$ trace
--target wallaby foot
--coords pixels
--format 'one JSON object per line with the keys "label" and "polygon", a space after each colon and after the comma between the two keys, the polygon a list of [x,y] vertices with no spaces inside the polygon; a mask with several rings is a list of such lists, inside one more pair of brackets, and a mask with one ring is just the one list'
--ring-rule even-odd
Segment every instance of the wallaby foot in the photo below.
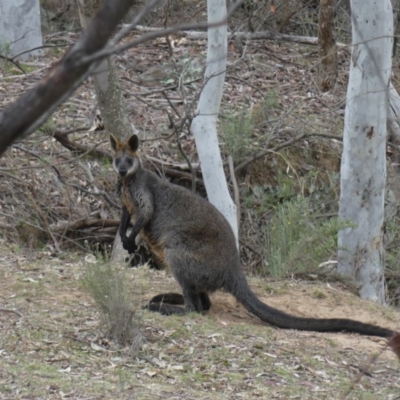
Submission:
{"label": "wallaby foot", "polygon": [[[170,293],[160,294],[153,297],[145,308],[151,311],[159,312],[164,315],[179,314],[185,314],[189,312],[197,312],[201,313],[210,309],[211,303],[209,296],[206,292],[194,293],[190,291],[190,295],[189,296],[191,301],[189,304],[185,304],[185,300],[183,295],[176,293]],[[177,307],[177,305],[185,305],[185,307]]]}
{"label": "wallaby foot", "polygon": [[163,293],[165,294],[160,294],[153,297],[149,302],[149,304],[152,303],[164,303],[174,305],[184,305],[184,299],[182,294],[176,293]]}
{"label": "wallaby foot", "polygon": [[135,253],[138,247],[135,242],[135,238],[132,238],[128,236],[125,235],[121,237],[122,246],[130,255]]}

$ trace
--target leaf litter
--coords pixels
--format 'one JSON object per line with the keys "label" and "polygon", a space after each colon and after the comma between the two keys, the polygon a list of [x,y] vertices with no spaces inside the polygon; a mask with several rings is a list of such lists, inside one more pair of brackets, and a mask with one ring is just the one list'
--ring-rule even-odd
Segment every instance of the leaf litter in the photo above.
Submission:
{"label": "leaf litter", "polygon": [[[213,306],[208,314],[167,317],[141,310],[147,299],[158,293],[178,289],[175,281],[168,274],[143,267],[129,270],[127,274],[132,297],[132,304],[140,317],[142,333],[145,339],[139,351],[132,355],[128,347],[120,348],[104,336],[99,315],[92,300],[82,287],[80,279],[85,263],[84,257],[79,255],[67,262],[54,257],[43,263],[43,257],[33,261],[19,256],[18,266],[9,253],[0,257],[0,308],[17,311],[10,313],[0,312],[0,399],[57,399],[66,398],[95,399],[109,398],[128,399],[150,399],[166,396],[170,398],[238,399],[261,398],[284,399],[292,398],[349,399],[393,399],[400,394],[399,366],[394,355],[380,339],[348,334],[335,334],[278,330],[264,324],[251,315],[229,295],[221,292],[212,296]],[[262,300],[285,311],[317,317],[323,315],[340,317],[356,315],[357,319],[381,324],[394,329],[400,325],[400,317],[396,311],[363,301],[334,283],[335,291],[329,290],[324,284],[297,281],[269,282],[266,290],[259,279],[250,278],[250,284]],[[315,299],[312,292],[317,289],[324,293],[325,297]],[[274,296],[269,294],[274,287]]]}

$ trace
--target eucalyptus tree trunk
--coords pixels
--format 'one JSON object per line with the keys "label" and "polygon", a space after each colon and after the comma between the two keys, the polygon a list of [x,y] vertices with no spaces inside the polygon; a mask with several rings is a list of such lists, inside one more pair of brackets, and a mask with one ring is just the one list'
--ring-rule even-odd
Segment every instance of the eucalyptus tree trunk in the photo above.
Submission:
{"label": "eucalyptus tree trunk", "polygon": [[40,15],[40,9],[39,0],[0,0],[0,54],[7,57],[13,57],[19,54],[22,54],[16,58],[22,60],[26,60],[33,56],[42,54],[42,50],[38,49],[31,51],[29,50],[42,46],[42,39]]}
{"label": "eucalyptus tree trunk", "polygon": [[[93,72],[93,77],[96,96],[101,115],[106,131],[112,134],[121,140],[127,140],[133,133],[133,129],[127,113],[120,89],[114,61],[110,56],[102,60]],[[81,25],[84,30],[87,27],[91,19],[97,12],[102,0],[77,0]],[[130,255],[123,249],[119,234],[117,233],[114,243],[111,256],[112,262],[121,263]]]}
{"label": "eucalyptus tree trunk", "polygon": [[339,209],[339,218],[355,223],[355,227],[343,229],[338,233],[338,272],[344,276],[355,279],[360,286],[361,297],[384,303],[385,299],[384,286],[384,264],[383,235],[384,201],[386,174],[386,124],[388,101],[388,93],[391,71],[391,61],[393,26],[393,14],[390,0],[351,0],[352,26],[352,50],[345,116],[345,121],[341,170],[341,191]]}
{"label": "eucalyptus tree trunk", "polygon": [[[128,139],[133,133],[132,126],[128,116],[120,89],[114,60],[110,57],[101,61],[93,73],[93,77],[96,96],[102,119],[106,128],[107,132],[112,134],[121,140]],[[84,30],[100,6],[101,0],[77,0],[81,25]]]}
{"label": "eucalyptus tree trunk", "polygon": [[[216,27],[208,28],[207,62],[204,80],[204,86],[200,96],[197,112],[191,126],[195,139],[201,165],[202,172],[209,201],[223,214],[230,224],[235,235],[238,245],[238,224],[235,205],[230,195],[224,173],[217,135],[217,122],[225,77],[227,54],[227,23]],[[207,0],[208,23],[211,24],[222,20],[227,17],[226,0]]]}
{"label": "eucalyptus tree trunk", "polygon": [[335,35],[336,0],[320,0],[319,21],[318,37],[319,57],[320,60],[319,69],[318,84],[321,91],[328,91],[332,88],[336,81],[338,73],[338,62],[337,49]]}

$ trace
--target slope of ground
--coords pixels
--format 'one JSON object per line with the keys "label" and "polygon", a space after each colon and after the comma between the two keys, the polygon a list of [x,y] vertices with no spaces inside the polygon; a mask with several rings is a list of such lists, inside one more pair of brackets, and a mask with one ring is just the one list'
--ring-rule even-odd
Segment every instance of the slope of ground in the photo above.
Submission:
{"label": "slope of ground", "polygon": [[[265,325],[248,313],[230,296],[221,292],[213,295],[213,307],[206,316],[166,317],[140,310],[136,312],[144,339],[139,350],[119,349],[103,335],[99,315],[89,295],[83,290],[80,278],[85,269],[85,261],[77,256],[75,260],[53,258],[41,252],[30,259],[21,254],[15,254],[3,248],[0,259],[0,399],[157,399],[254,399],[259,398],[282,399],[396,399],[400,394],[399,364],[381,339],[347,334],[332,334],[278,330]],[[394,329],[400,326],[399,312],[361,300],[338,285],[289,281],[277,283],[251,278],[250,282],[257,294],[266,302],[285,311],[306,316],[324,317],[328,316],[349,317],[382,325]],[[132,295],[132,305],[139,309],[153,294],[177,289],[174,279],[164,272],[150,270],[144,266],[137,269],[129,269],[126,276]]]}

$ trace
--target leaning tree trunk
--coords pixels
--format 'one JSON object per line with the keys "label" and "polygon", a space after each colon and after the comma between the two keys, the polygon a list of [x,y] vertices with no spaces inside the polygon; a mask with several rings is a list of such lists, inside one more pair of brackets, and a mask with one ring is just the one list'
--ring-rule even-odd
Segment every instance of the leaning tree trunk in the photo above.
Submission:
{"label": "leaning tree trunk", "polygon": [[384,214],[384,200],[386,173],[386,121],[388,101],[388,91],[391,72],[391,61],[393,26],[393,15],[390,0],[351,0],[352,22],[352,51],[346,107],[341,170],[341,191],[339,209],[339,218],[355,223],[355,227],[343,229],[338,234],[338,272],[344,276],[354,278],[360,286],[361,297],[385,303],[384,286],[383,222]]}
{"label": "leaning tree trunk", "polygon": [[[204,86],[200,97],[196,116],[193,120],[191,128],[194,134],[204,180],[209,201],[223,214],[230,224],[238,241],[238,224],[235,205],[231,198],[224,173],[217,135],[217,122],[225,77],[227,53],[227,23],[217,27],[208,28],[207,64],[205,73]],[[226,18],[226,0],[207,0],[208,23],[215,23]]]}
{"label": "leaning tree trunk", "polygon": [[318,39],[319,55],[320,63],[319,68],[318,85],[321,91],[328,91],[332,88],[336,81],[338,73],[338,62],[337,49],[335,35],[336,0],[321,0],[320,3],[319,20]]}
{"label": "leaning tree trunk", "polygon": [[[106,130],[121,140],[129,138],[133,133],[132,126],[127,113],[120,89],[114,61],[110,56],[102,61],[93,72],[93,76],[97,100],[100,111]],[[100,4],[100,0],[77,0],[81,25],[84,30],[97,11]]]}
{"label": "leaning tree trunk", "polygon": [[[111,133],[121,140],[128,139],[133,133],[133,129],[127,113],[120,89],[114,61],[110,56],[101,61],[93,72],[94,85],[99,108],[102,119],[107,132]],[[81,25],[84,30],[97,11],[100,5],[100,0],[77,0]],[[111,260],[118,263],[122,262],[129,254],[123,249],[119,234],[117,234],[114,243],[111,256]]]}

